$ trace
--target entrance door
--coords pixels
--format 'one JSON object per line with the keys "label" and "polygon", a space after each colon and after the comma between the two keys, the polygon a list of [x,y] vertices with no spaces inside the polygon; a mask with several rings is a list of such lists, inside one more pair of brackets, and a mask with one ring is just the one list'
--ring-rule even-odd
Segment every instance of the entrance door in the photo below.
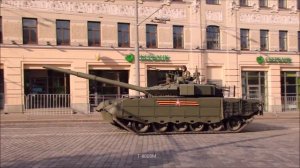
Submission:
{"label": "entrance door", "polygon": [[268,107],[268,100],[266,96],[267,94],[267,72],[261,71],[242,71],[242,94],[243,98],[250,99],[258,99],[264,102],[265,107],[264,108],[265,111],[268,111],[267,107]]}
{"label": "entrance door", "polygon": [[248,85],[247,93],[247,97],[250,99],[257,99],[261,98],[261,93],[259,85]]}

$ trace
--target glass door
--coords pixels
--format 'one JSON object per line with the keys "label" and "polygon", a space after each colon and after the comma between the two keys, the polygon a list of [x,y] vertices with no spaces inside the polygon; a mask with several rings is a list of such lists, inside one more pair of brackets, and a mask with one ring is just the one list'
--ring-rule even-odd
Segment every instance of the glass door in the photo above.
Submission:
{"label": "glass door", "polygon": [[260,86],[258,85],[249,85],[247,91],[247,98],[252,99],[261,99],[262,95],[260,90]]}
{"label": "glass door", "polygon": [[245,99],[256,99],[260,100],[264,102],[265,108],[264,106],[265,111],[268,111],[267,107],[268,107],[267,91],[267,72],[261,71],[243,71],[242,74],[242,97]]}

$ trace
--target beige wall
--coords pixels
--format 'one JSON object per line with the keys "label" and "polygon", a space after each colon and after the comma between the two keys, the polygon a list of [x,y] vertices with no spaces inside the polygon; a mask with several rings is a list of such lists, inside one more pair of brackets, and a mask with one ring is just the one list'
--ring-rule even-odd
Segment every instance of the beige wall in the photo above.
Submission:
{"label": "beige wall", "polygon": [[[288,70],[299,71],[300,59],[297,50],[297,31],[300,31],[299,23],[300,17],[300,12],[294,9],[297,0],[289,0],[287,10],[278,10],[275,0],[269,2],[270,9],[257,9],[258,0],[249,1],[250,7],[241,7],[233,5],[233,0],[221,1],[221,5],[207,5],[204,0],[196,4],[191,0],[187,0],[183,2],[177,2],[163,8],[164,12],[146,19],[151,13],[162,5],[162,3],[145,1],[141,5],[146,13],[140,13],[140,21],[147,19],[139,27],[141,49],[140,54],[170,55],[171,62],[141,62],[140,69],[141,86],[146,86],[147,78],[147,68],[151,66],[167,69],[173,69],[177,66],[185,64],[192,73],[197,65],[200,71],[203,84],[209,79],[222,79],[222,85],[237,87],[237,97],[241,97],[241,70],[252,71],[262,70],[268,72],[268,97],[280,97],[280,71],[284,68]],[[3,44],[1,44],[1,53],[0,62],[4,70],[5,86],[5,110],[10,112],[15,111],[22,111],[24,88],[23,69],[30,68],[40,68],[45,64],[53,64],[81,72],[88,72],[88,68],[103,69],[125,69],[130,70],[129,82],[134,84],[134,65],[125,61],[123,56],[134,52],[135,35],[134,20],[133,1],[117,1],[113,2],[95,1],[89,0],[90,3],[106,4],[108,10],[98,13],[88,5],[78,9],[70,9],[69,2],[62,8],[40,6],[31,0],[28,4],[33,6],[20,5],[19,1],[4,0],[1,6],[1,13],[3,24]],[[88,108],[88,81],[71,76],[71,99],[74,109],[85,113]],[[37,18],[38,22],[38,45],[22,45],[22,17]],[[155,24],[150,21],[156,17],[168,16],[171,20],[164,24],[158,23],[158,49],[146,49],[145,24]],[[56,30],[55,23],[56,19],[70,20],[71,46],[56,46]],[[87,47],[87,21],[101,21],[101,47]],[[207,25],[215,25],[220,27],[220,50],[206,50],[206,29]],[[117,48],[117,22],[130,23],[130,48]],[[172,25],[184,25],[184,49],[172,49]],[[289,57],[294,61],[290,64],[270,64],[258,65],[255,58],[261,55],[275,57]],[[269,29],[270,52],[259,52],[259,29]],[[240,51],[240,44],[239,37],[241,28],[250,29],[250,51]],[[288,30],[288,52],[278,52],[279,44],[279,30]],[[128,5],[128,11],[117,10]],[[12,41],[18,43],[13,45]],[[262,21],[264,17],[268,18]]]}

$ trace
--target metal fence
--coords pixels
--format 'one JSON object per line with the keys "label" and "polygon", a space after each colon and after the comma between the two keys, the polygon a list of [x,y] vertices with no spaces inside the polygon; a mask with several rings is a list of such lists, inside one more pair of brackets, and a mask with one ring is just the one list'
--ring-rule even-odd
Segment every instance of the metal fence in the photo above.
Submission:
{"label": "metal fence", "polygon": [[286,97],[281,97],[282,110],[283,112],[288,111],[300,111],[300,100],[296,98],[298,97],[296,96],[284,96]]}
{"label": "metal fence", "polygon": [[223,94],[225,98],[235,97],[235,95],[236,87],[234,86],[224,86],[223,88],[222,86],[223,92]]}
{"label": "metal fence", "polygon": [[106,100],[110,100],[119,99],[124,97],[128,97],[128,95],[111,94],[102,95],[100,94],[95,93],[97,94],[90,94],[89,98],[90,106],[90,111],[93,112],[95,111],[95,109],[99,104],[100,103]]}
{"label": "metal fence", "polygon": [[48,114],[72,114],[72,110],[70,104],[70,95],[68,94],[29,94],[25,96],[25,102],[24,106],[25,110],[26,113],[43,114],[47,113]]}
{"label": "metal fence", "polygon": [[265,104],[265,111],[270,112],[296,112],[300,111],[300,102],[299,98],[296,97],[298,96],[294,96],[276,97],[259,97],[252,95],[248,97],[244,97],[244,99],[256,99],[264,102]]}
{"label": "metal fence", "polygon": [[[25,96],[24,103],[24,113],[43,114],[72,114],[73,112],[71,107],[70,96],[69,94],[29,94]],[[269,98],[265,97],[258,97],[250,96],[248,97],[244,97],[244,99],[259,99],[265,101],[266,111],[277,112],[300,111],[300,103],[299,97],[295,96],[277,97],[273,97]],[[95,111],[95,109],[102,101],[122,98],[124,97],[128,97],[128,95],[110,95],[90,94],[89,99],[91,112]],[[0,92],[0,110],[4,109],[4,94]]]}

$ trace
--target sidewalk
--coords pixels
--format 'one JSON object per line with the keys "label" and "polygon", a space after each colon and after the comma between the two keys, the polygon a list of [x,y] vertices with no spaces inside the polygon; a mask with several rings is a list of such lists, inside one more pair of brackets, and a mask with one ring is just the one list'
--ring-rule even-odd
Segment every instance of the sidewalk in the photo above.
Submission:
{"label": "sidewalk", "polygon": [[[0,114],[1,120],[1,124],[9,123],[30,122],[104,122],[100,113],[96,112],[94,112],[90,114],[32,114],[16,113],[4,114]],[[300,117],[300,112],[281,112],[279,113],[265,112],[263,116],[255,116],[255,119],[299,119]]]}
{"label": "sidewalk", "polygon": [[300,117],[300,112],[294,111],[296,112],[280,112],[276,113],[272,112],[264,112],[263,116],[255,116],[255,119],[299,119]]}
{"label": "sidewalk", "polygon": [[103,122],[103,120],[101,114],[97,112],[94,112],[90,114],[32,114],[18,113],[0,114],[1,122],[1,124],[8,123],[30,122]]}

